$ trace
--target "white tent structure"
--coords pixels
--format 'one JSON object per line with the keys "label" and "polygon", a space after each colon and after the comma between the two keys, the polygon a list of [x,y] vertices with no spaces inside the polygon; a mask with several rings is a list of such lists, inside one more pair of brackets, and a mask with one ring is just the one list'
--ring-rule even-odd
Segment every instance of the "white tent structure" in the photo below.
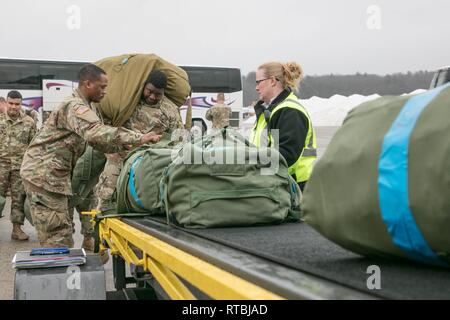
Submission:
{"label": "white tent structure", "polygon": [[[315,127],[322,126],[341,126],[342,123],[348,112],[355,107],[363,103],[381,97],[377,94],[366,96],[355,94],[350,96],[334,95],[329,98],[312,97],[308,99],[299,99],[300,103],[306,108],[310,116]],[[255,115],[243,121],[241,128],[242,133],[248,135],[255,122]],[[419,94],[427,90],[419,89],[408,94]]]}

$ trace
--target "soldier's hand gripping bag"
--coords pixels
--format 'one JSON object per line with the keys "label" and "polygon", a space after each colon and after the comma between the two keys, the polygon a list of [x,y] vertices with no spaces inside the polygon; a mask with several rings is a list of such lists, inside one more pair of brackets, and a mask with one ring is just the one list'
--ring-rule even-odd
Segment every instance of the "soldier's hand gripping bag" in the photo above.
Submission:
{"label": "soldier's hand gripping bag", "polygon": [[387,96],[361,105],[349,112],[342,126],[331,140],[325,153],[317,163],[306,186],[301,204],[303,219],[326,237],[343,247],[363,255],[402,258],[435,265],[449,266],[450,242],[450,120],[450,86],[446,85],[414,96]]}
{"label": "soldier's hand gripping bag", "polygon": [[164,203],[169,223],[189,228],[200,228],[250,226],[269,224],[278,224],[288,220],[298,220],[300,193],[297,185],[288,173],[286,161],[276,149],[270,148],[257,148],[253,146],[238,133],[230,128],[226,128],[211,134],[184,144],[172,162],[165,171],[161,183],[161,198]]}

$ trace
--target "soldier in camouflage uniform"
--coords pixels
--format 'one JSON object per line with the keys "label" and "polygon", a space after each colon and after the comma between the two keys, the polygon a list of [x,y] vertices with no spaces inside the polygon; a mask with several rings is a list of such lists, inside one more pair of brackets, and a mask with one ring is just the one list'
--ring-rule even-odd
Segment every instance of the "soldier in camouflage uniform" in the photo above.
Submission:
{"label": "soldier in camouflage uniform", "polygon": [[26,151],[20,172],[30,204],[30,210],[41,246],[52,247],[73,246],[73,229],[68,206],[68,196],[72,194],[71,185],[71,178],[75,164],[86,148],[86,143],[106,153],[113,153],[122,151],[129,147],[151,142],[157,142],[161,137],[150,132],[144,135],[124,128],[118,128],[104,125],[101,119],[90,102],[99,102],[105,95],[107,84],[107,76],[102,69],[92,64],[88,64],[81,68],[79,76],[79,88],[65,101],[54,110]]}
{"label": "soldier in camouflage uniform", "polygon": [[225,104],[225,100],[224,93],[218,93],[217,98],[217,104],[213,106],[207,111],[206,115],[206,119],[212,122],[212,128],[216,130],[229,126],[229,120],[231,112],[231,108]]}
{"label": "soldier in camouflage uniform", "polygon": [[[0,96],[0,115],[5,112],[6,112],[6,101],[4,97]],[[4,207],[6,203],[6,199],[2,196],[0,194],[0,219],[2,216],[2,214]]]}
{"label": "soldier in camouflage uniform", "polygon": [[11,212],[10,219],[13,225],[13,230],[11,235],[11,239],[16,240],[28,240],[29,236],[20,229],[24,223],[25,215],[24,211],[25,193],[19,173],[20,168],[25,151],[36,133],[36,126],[32,118],[28,116],[21,110],[22,96],[18,91],[10,91],[7,96],[7,108],[6,112],[0,114],[0,196],[5,197],[8,187],[11,193]]}
{"label": "soldier in camouflage uniform", "polygon": [[[131,117],[124,125],[126,128],[143,133],[151,131],[161,134],[165,133],[172,134],[175,130],[184,128],[178,107],[166,97],[164,95],[164,90],[167,84],[167,77],[162,71],[152,71],[149,76],[144,87],[142,98]],[[103,211],[113,208],[112,198],[122,166],[122,162],[128,153],[123,153],[114,155],[107,155],[107,162],[96,187],[96,194],[98,198],[98,204],[97,209]]]}

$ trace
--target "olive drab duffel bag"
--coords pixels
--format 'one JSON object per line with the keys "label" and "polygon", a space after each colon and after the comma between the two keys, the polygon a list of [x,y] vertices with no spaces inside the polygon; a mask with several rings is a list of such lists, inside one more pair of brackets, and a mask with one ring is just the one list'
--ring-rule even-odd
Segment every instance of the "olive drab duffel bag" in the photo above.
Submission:
{"label": "olive drab duffel bag", "polygon": [[299,210],[300,191],[296,183],[289,175],[286,161],[276,149],[266,148],[257,149],[235,131],[228,128],[192,141],[183,145],[171,164],[167,167],[161,180],[161,195],[169,222],[188,228],[201,228],[262,225],[263,224],[278,224],[288,220],[298,220]]}
{"label": "olive drab duffel bag", "polygon": [[106,158],[103,153],[89,146],[88,145],[84,153],[78,160],[74,169],[71,182],[73,195],[69,199],[69,205],[72,207],[76,207],[87,200],[97,183],[106,163]]}
{"label": "olive drab duffel bag", "polygon": [[387,96],[363,104],[349,112],[342,126],[331,140],[325,153],[316,165],[304,191],[301,206],[303,219],[325,236],[343,247],[363,255],[405,258],[434,265],[449,266],[450,246],[450,140],[450,86],[446,85],[417,95],[407,96]]}
{"label": "olive drab duffel bag", "polygon": [[165,73],[167,77],[167,86],[164,95],[179,107],[183,105],[189,95],[191,90],[187,73],[181,68],[169,62],[154,54],[125,54],[100,60],[94,63],[102,68],[107,74],[108,78],[108,86],[106,96],[96,106],[106,118],[111,120],[113,126],[122,126],[129,119],[139,102],[141,98],[145,83],[152,70],[159,70]]}
{"label": "olive drab duffel bag", "polygon": [[117,213],[121,214],[132,213],[148,213],[154,215],[164,215],[165,211],[160,200],[159,183],[161,179],[164,169],[171,163],[172,149],[174,145],[167,136],[164,136],[158,143],[137,149],[130,153],[125,160],[116,185],[116,193]]}

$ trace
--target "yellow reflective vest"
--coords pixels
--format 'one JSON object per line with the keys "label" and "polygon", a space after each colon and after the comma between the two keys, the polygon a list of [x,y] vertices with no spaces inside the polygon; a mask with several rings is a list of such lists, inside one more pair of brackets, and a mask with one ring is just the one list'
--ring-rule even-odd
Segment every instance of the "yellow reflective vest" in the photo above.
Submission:
{"label": "yellow reflective vest", "polygon": [[[288,97],[274,108],[269,117],[269,123],[274,114],[283,108],[291,108],[303,113],[308,121],[308,130],[303,149],[297,161],[288,168],[289,174],[295,176],[298,183],[307,181],[311,174],[314,163],[317,157],[317,148],[316,139],[310,118],[306,110],[298,101],[297,97],[291,92]],[[266,129],[267,123],[264,113],[261,113],[250,135],[250,141],[257,147],[264,145],[273,146],[273,138],[270,130]],[[268,136],[264,137],[265,133]]]}

